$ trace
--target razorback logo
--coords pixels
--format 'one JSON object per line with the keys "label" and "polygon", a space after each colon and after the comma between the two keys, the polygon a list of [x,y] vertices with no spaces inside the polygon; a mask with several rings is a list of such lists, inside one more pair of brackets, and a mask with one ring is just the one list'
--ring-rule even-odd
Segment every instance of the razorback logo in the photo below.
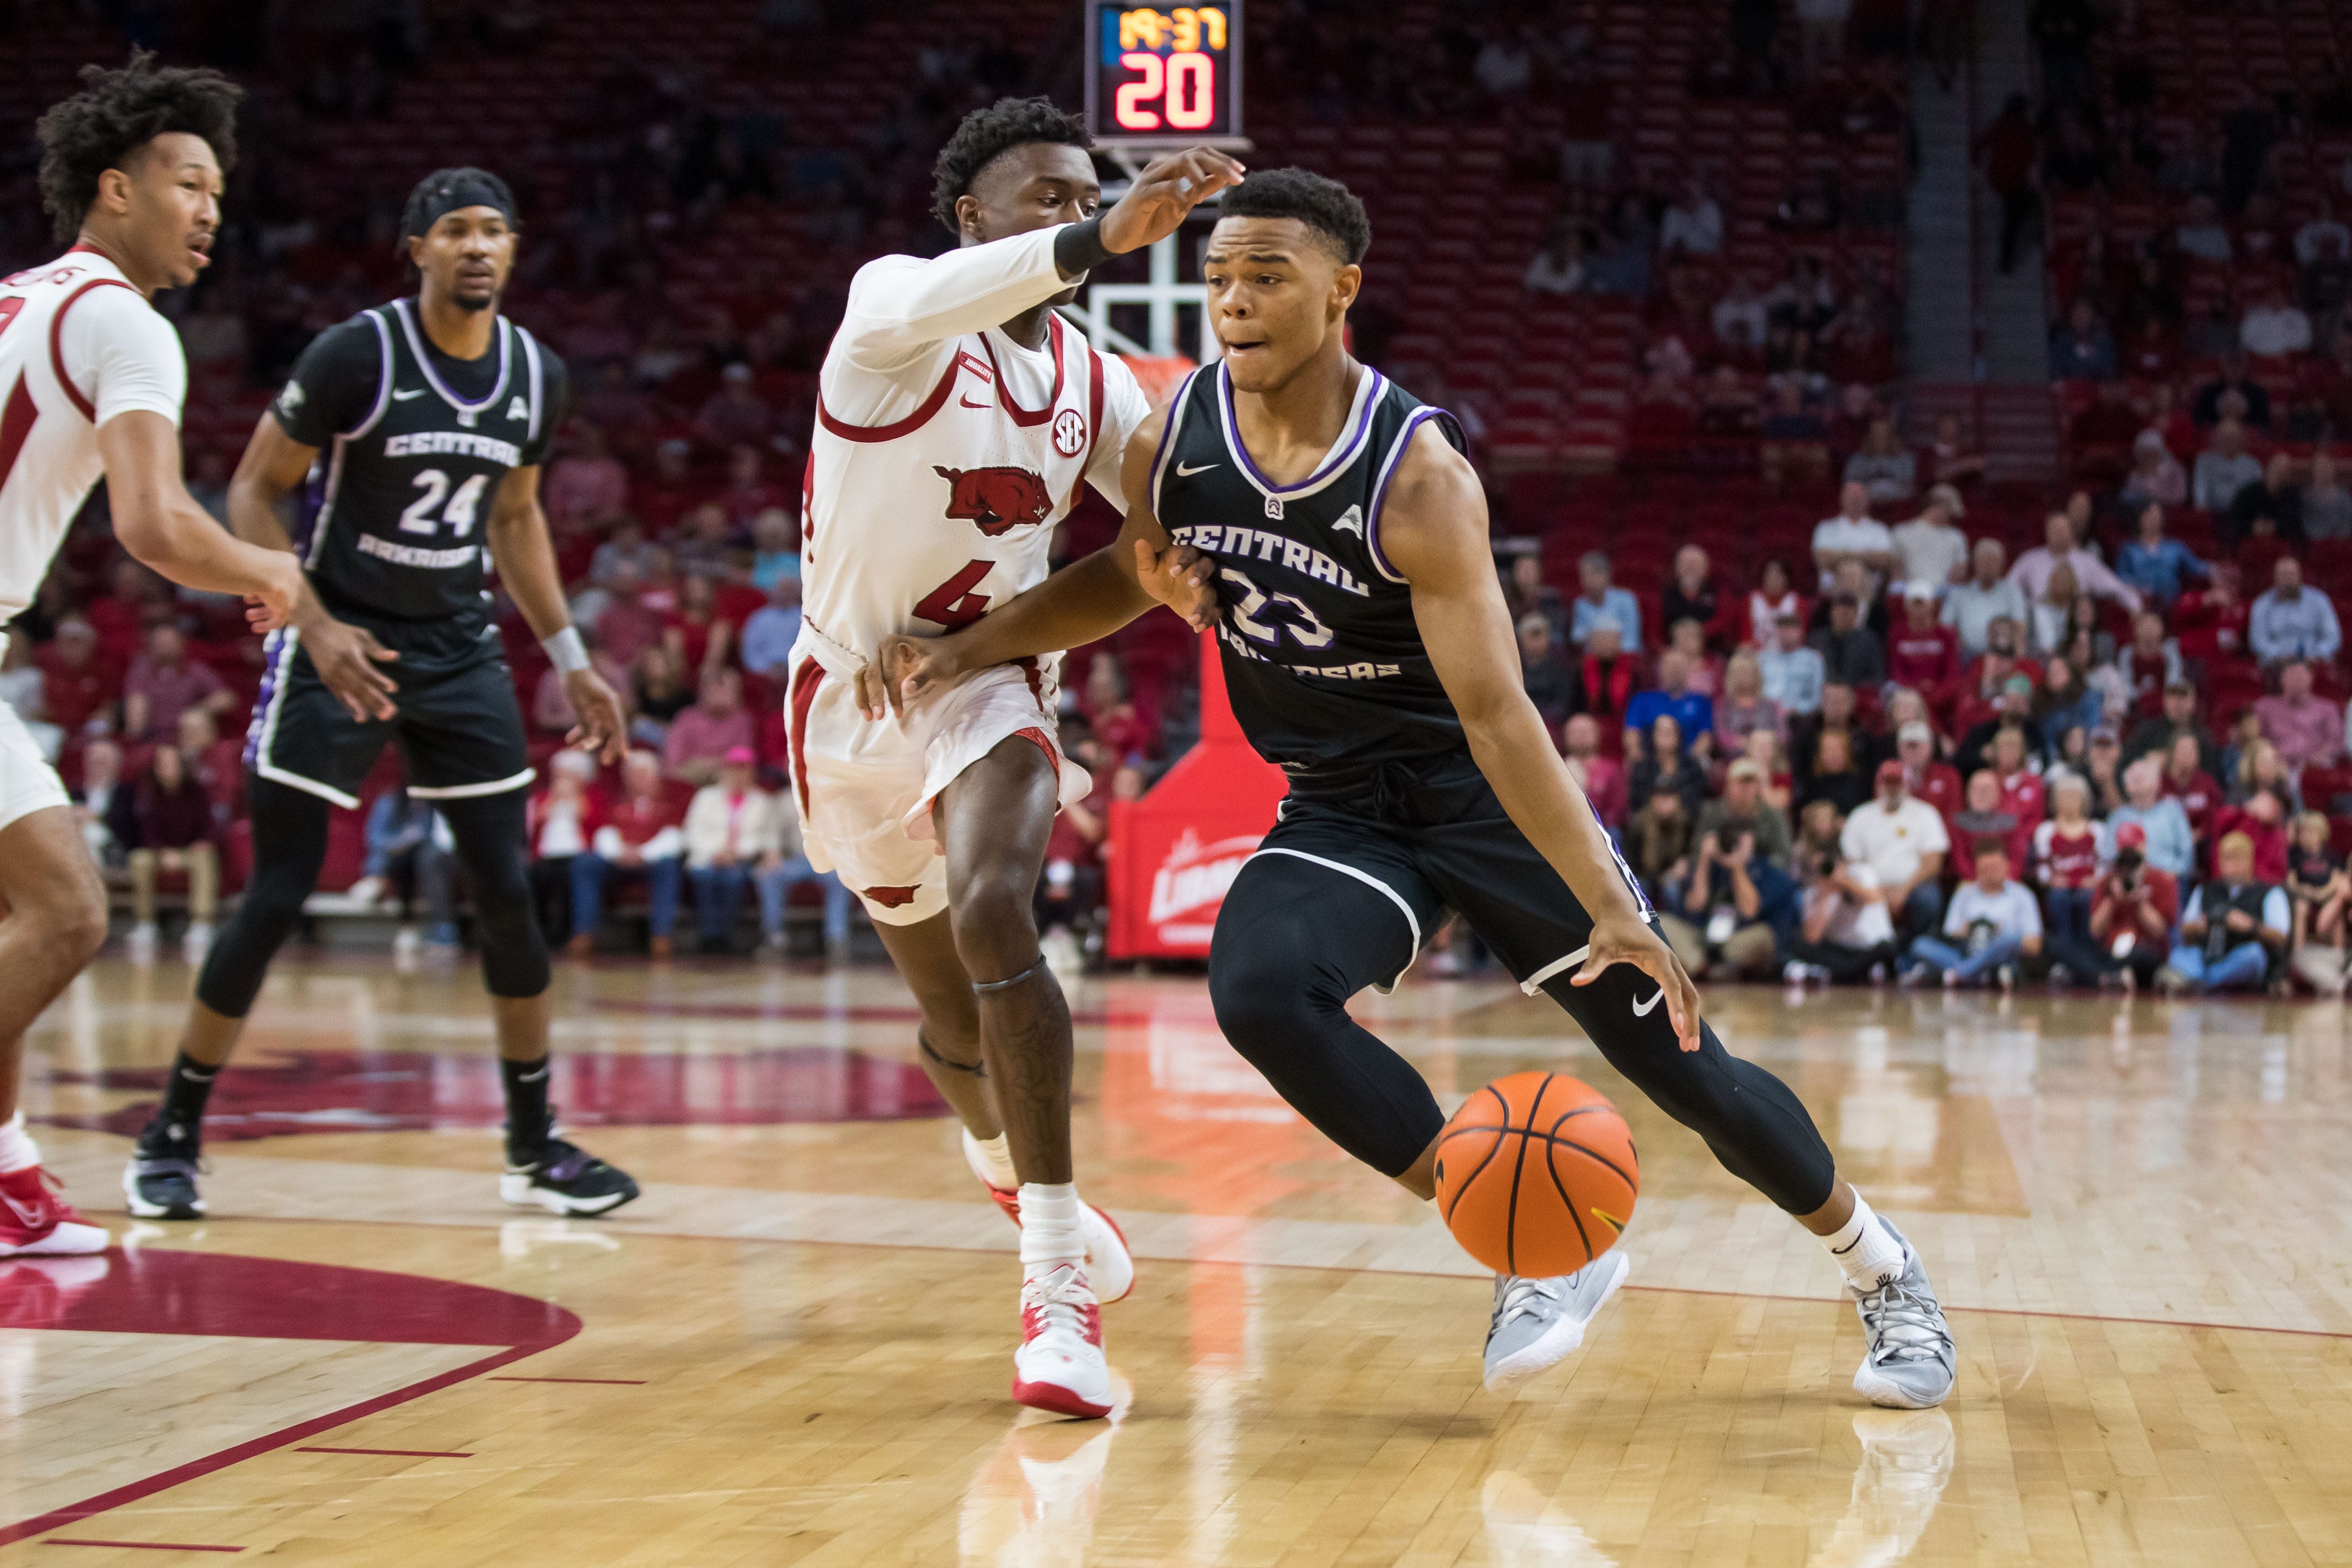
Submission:
{"label": "razorback logo", "polygon": [[945,514],[950,519],[972,521],[986,537],[1000,537],[1016,527],[1044,522],[1052,509],[1052,496],[1042,475],[1013,466],[992,466],[964,470],[935,465],[935,472],[950,483],[951,493]]}
{"label": "razorback logo", "polygon": [[861,890],[862,896],[872,903],[884,907],[898,908],[912,903],[919,890],[917,886],[876,886]]}

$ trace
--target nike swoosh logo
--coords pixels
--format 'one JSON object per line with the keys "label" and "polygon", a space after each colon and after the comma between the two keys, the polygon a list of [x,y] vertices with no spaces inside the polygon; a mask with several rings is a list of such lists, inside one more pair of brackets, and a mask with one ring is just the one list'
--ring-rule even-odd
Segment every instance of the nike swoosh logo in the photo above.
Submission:
{"label": "nike swoosh logo", "polygon": [[994,404],[987,402],[973,402],[967,395],[959,399],[961,406],[971,409],[985,411],[994,408]]}
{"label": "nike swoosh logo", "polygon": [[1222,465],[1211,464],[1194,465],[1179,463],[1176,472],[1179,477],[1186,477],[1213,469]]}
{"label": "nike swoosh logo", "polygon": [[1645,1002],[1637,1001],[1632,1004],[1632,1009],[1635,1017],[1645,1017],[1656,1008],[1663,999],[1663,988]]}
{"label": "nike swoosh logo", "polygon": [[528,1083],[535,1083],[546,1081],[550,1070],[544,1066],[536,1072],[519,1076],[518,1082]]}
{"label": "nike swoosh logo", "polygon": [[0,1199],[23,1225],[29,1228],[37,1228],[42,1224],[44,1211],[42,1207],[37,1207],[29,1208],[5,1195],[0,1195]]}
{"label": "nike swoosh logo", "polygon": [[424,389],[412,389],[407,391],[394,391],[392,395],[394,401],[405,401],[424,395]]}

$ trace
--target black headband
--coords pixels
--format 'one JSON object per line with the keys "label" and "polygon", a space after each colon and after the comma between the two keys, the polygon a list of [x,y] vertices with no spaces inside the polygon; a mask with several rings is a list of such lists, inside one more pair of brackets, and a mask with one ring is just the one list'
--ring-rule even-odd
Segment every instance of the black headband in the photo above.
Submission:
{"label": "black headband", "polygon": [[499,212],[511,226],[520,227],[513,195],[502,179],[479,169],[463,168],[440,172],[422,182],[409,201],[404,235],[418,237],[428,233],[440,217],[451,212],[476,206],[488,206]]}

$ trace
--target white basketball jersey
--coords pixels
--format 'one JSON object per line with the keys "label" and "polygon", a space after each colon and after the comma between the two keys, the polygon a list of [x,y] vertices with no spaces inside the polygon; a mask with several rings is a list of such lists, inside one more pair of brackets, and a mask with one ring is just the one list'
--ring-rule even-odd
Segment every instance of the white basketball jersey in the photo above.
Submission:
{"label": "white basketball jersey", "polygon": [[[176,335],[109,258],[94,250],[79,246],[50,264],[0,279],[0,623],[29,605],[75,516],[104,472],[96,435],[103,402],[108,417],[127,406],[156,409],[176,423],[186,374]],[[122,345],[124,356],[137,366],[139,389],[126,402],[107,397],[92,355],[69,362],[68,312],[94,292],[136,301],[136,342]],[[127,315],[118,298],[109,298],[107,315],[120,319]]]}
{"label": "white basketball jersey", "polygon": [[1048,576],[1052,535],[1094,468],[1116,490],[1118,455],[1150,408],[1127,365],[1099,353],[1056,316],[1049,316],[1048,342],[1042,351],[1024,350],[994,329],[961,335],[937,382],[912,413],[890,424],[857,425],[838,418],[821,398],[804,485],[803,554],[803,621],[814,634],[857,660],[869,659],[887,634],[937,635],[968,623]]}

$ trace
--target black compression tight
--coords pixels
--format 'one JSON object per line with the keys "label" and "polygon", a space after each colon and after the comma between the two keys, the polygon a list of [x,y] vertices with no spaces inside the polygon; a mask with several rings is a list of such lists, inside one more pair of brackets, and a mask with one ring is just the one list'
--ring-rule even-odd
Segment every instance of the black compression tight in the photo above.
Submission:
{"label": "black compression tight", "polygon": [[[272,957],[299,921],[303,903],[314,888],[327,848],[330,802],[305,791],[257,777],[248,781],[255,870],[235,914],[213,946],[195,987],[198,1001],[223,1017],[243,1018],[250,1009]],[[531,904],[526,862],[525,791],[516,789],[492,795],[436,800],[471,886],[486,987],[494,997],[530,998],[544,992],[551,977],[546,949]]]}

